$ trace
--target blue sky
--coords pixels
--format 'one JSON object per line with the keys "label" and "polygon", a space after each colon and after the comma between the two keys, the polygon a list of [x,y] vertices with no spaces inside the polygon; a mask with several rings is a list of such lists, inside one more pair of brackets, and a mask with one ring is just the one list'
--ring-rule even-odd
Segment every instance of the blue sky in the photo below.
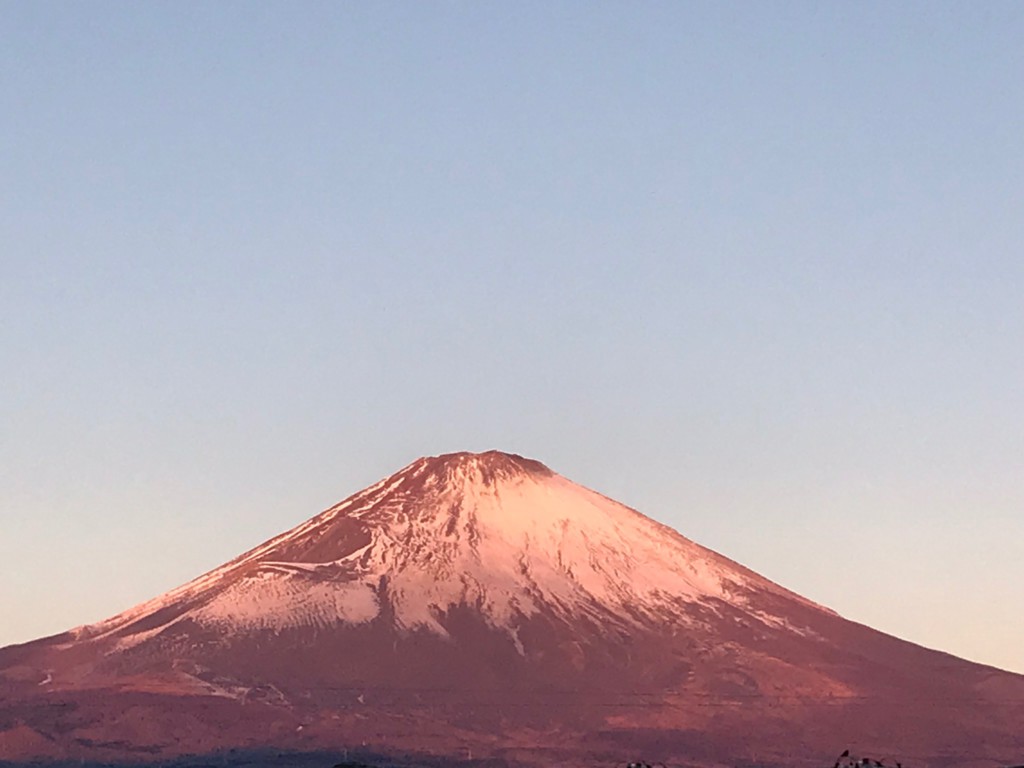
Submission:
{"label": "blue sky", "polygon": [[627,3],[245,4],[3,3],[0,56],[0,526],[0,645],[100,619],[185,581],[425,454],[498,448],[534,457],[851,618],[932,647],[1024,672],[1024,300],[1024,6],[1012,3],[803,4]]}

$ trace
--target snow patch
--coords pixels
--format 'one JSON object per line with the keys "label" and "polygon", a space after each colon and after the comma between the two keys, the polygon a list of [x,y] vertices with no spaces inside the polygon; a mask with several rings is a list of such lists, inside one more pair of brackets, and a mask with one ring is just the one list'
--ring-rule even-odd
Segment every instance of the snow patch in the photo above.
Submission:
{"label": "snow patch", "polygon": [[230,629],[280,629],[297,626],[328,626],[341,622],[356,624],[368,622],[379,614],[380,608],[375,590],[365,583],[323,582],[311,582],[290,577],[300,571],[282,570],[261,570],[256,575],[244,578],[232,584],[213,600],[195,611],[191,616],[197,621]]}

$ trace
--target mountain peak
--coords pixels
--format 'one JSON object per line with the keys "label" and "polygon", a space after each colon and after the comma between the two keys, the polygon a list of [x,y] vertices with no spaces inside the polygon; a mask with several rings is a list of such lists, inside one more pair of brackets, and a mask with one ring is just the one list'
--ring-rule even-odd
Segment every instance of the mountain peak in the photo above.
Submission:
{"label": "mountain peak", "polygon": [[497,450],[491,450],[479,453],[465,452],[456,452],[420,458],[398,473],[400,475],[414,476],[424,479],[431,478],[446,484],[457,480],[493,485],[498,481],[527,477],[538,479],[554,476],[554,472],[541,462],[518,455]]}

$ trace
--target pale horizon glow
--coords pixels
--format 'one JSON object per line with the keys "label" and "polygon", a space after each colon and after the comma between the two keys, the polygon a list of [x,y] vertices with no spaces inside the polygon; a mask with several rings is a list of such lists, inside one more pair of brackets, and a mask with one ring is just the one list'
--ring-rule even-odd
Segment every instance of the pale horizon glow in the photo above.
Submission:
{"label": "pale horizon glow", "polygon": [[637,510],[843,616],[926,646],[1024,674],[1024,258],[1024,48],[1024,7],[1016,3],[720,6],[715,4],[189,5],[98,4],[8,4],[0,73],[0,366],[0,647],[99,621],[187,582],[426,454],[495,449],[522,454]]}

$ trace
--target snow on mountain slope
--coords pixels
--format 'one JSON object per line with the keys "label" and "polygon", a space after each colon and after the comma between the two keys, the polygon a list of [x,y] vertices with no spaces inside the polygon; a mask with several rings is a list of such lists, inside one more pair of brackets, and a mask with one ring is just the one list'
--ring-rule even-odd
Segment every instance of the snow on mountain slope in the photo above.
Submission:
{"label": "snow on mountain slope", "polygon": [[494,451],[482,454],[458,453],[420,460],[229,563],[165,595],[98,624],[76,629],[76,637],[94,639],[116,633],[126,648],[186,619],[227,633],[301,626],[357,625],[378,619],[385,607],[398,630],[424,629],[442,636],[447,632],[438,618],[455,605],[475,606],[488,624],[515,637],[520,620],[544,610],[558,617],[634,625],[673,622],[684,626],[700,620],[692,608],[696,604],[712,609],[719,600],[745,611],[754,620],[779,628],[788,622],[751,604],[752,596],[767,594],[824,610],[627,507],[565,479],[538,462]]}

